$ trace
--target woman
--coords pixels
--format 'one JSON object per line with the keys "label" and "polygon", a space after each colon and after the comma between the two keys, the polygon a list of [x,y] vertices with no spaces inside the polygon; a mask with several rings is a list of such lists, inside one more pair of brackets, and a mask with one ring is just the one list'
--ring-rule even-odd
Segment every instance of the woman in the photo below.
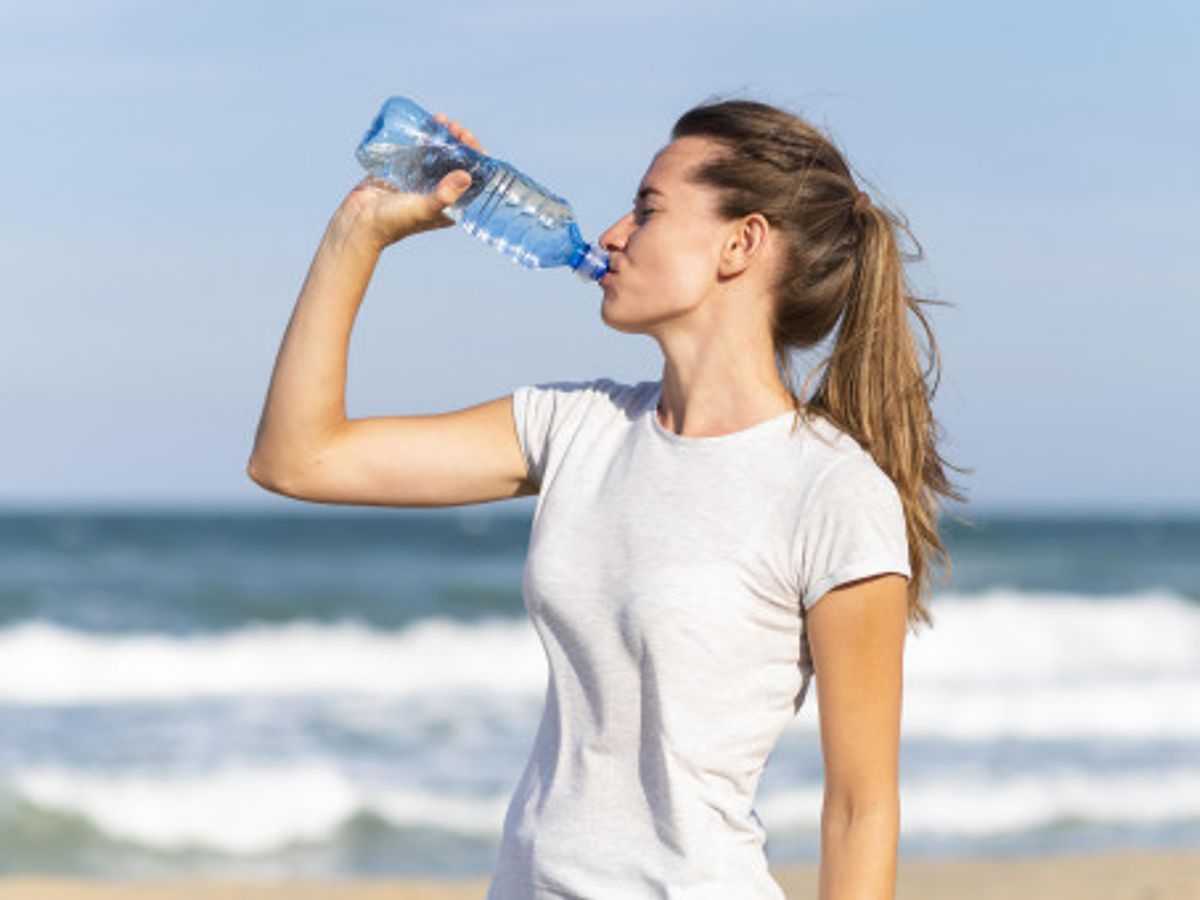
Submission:
{"label": "woman", "polygon": [[[892,897],[899,824],[897,779],[903,648],[907,625],[929,619],[924,605],[933,557],[947,561],[937,533],[937,495],[959,497],[946,478],[909,313],[926,329],[932,373],[938,354],[924,317],[904,282],[894,219],[858,190],[847,165],[828,139],[792,114],[756,102],[732,101],[694,108],[681,118],[640,184],[632,210],[600,237],[612,264],[603,281],[602,319],[616,330],[653,336],[665,356],[661,381],[622,386],[609,380],[529,386],[487,403],[443,415],[346,420],[343,398],[350,328],[381,249],[398,240],[451,223],[441,212],[470,185],[466,172],[450,173],[428,197],[391,192],[365,182],[349,194],[329,224],[283,342],[248,472],[270,490],[313,501],[418,507],[473,503],[538,493],[524,581],[526,604],[547,653],[551,679],[533,753],[508,810],[490,898],[779,898],[783,893],[769,874],[752,798],[766,759],[816,677],[825,779],[819,892],[823,899]],[[792,385],[789,351],[812,347],[832,333],[836,337],[811,397]],[[449,122],[459,139],[478,147],[471,133]]]}

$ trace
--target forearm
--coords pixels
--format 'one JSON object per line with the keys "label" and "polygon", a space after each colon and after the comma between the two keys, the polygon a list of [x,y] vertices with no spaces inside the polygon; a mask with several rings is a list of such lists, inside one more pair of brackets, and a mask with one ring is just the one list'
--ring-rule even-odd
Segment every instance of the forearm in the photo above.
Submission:
{"label": "forearm", "polygon": [[886,804],[858,814],[827,812],[822,816],[822,838],[819,877],[819,900],[892,900],[895,888],[897,846],[899,830],[899,807]]}
{"label": "forearm", "polygon": [[345,393],[348,347],[353,324],[380,254],[379,248],[357,224],[353,213],[342,208],[332,219],[317,250],[293,312],[278,355],[256,437],[251,466],[259,475],[285,473],[312,460],[325,440],[345,421]]}

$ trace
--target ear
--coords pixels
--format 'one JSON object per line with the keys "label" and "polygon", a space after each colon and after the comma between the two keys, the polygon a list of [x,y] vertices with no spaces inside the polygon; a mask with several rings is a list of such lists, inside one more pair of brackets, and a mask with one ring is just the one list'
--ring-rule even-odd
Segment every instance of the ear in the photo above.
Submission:
{"label": "ear", "polygon": [[741,274],[755,262],[763,257],[771,227],[766,218],[760,213],[753,213],[732,223],[723,247],[718,272],[721,277],[731,277]]}

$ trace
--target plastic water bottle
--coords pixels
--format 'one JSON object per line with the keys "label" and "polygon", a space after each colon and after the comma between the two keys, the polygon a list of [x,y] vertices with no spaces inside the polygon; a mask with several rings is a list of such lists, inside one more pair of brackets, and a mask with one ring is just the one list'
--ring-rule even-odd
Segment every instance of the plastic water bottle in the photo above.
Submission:
{"label": "plastic water bottle", "polygon": [[447,173],[461,168],[472,176],[470,188],[445,212],[464,228],[521,265],[534,269],[567,265],[586,281],[599,280],[608,270],[608,254],[584,241],[569,204],[506,162],[477,152],[454,138],[449,130],[414,102],[401,96],[387,100],[357,148],[356,157],[367,171],[404,191],[429,194]]}

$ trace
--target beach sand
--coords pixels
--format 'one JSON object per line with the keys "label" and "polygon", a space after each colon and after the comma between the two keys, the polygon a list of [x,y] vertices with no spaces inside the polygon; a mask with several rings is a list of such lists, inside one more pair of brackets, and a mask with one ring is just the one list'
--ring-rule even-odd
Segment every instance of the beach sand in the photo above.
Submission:
{"label": "beach sand", "polygon": [[[1200,897],[1200,850],[1170,852],[1124,851],[1092,855],[1006,860],[916,860],[901,862],[897,900],[1133,900],[1195,900]],[[62,879],[0,878],[0,897],[4,900],[483,900],[487,881],[422,880],[309,882],[273,884],[248,884],[202,881],[121,883]],[[783,886],[789,900],[816,899],[816,868],[810,865],[774,866],[773,873]]]}

